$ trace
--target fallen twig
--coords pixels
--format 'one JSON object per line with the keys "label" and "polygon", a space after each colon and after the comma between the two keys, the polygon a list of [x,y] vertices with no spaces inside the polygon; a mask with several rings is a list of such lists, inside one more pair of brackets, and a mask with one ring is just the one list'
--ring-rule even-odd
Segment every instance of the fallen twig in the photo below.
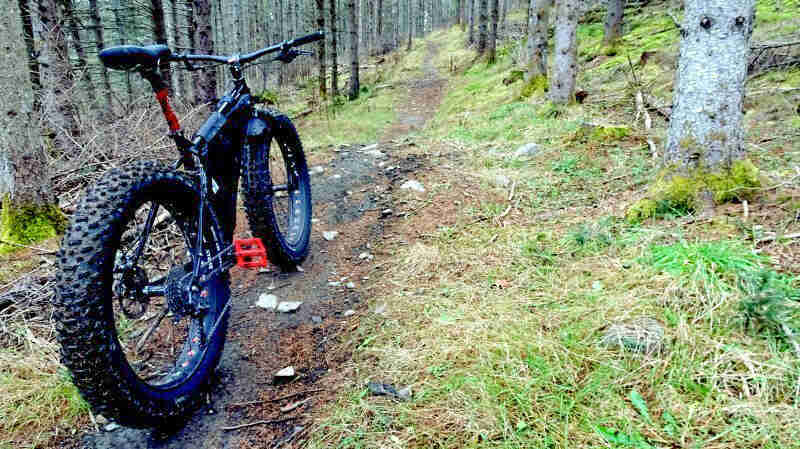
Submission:
{"label": "fallen twig", "polygon": [[38,251],[43,254],[55,254],[58,252],[54,250],[49,250],[38,247],[25,245],[7,241],[5,240],[0,240],[0,243],[14,246],[33,250]]}
{"label": "fallen twig", "polygon": [[229,431],[234,430],[260,425],[279,424],[290,421],[295,420],[301,417],[289,417],[285,418],[273,420],[262,420],[238,425],[222,427],[221,430]]}

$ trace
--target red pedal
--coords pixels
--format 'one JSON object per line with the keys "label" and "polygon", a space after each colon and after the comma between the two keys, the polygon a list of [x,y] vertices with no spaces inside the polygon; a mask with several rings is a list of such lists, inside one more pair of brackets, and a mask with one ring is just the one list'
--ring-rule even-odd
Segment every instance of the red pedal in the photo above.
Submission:
{"label": "red pedal", "polygon": [[265,248],[260,238],[252,238],[250,239],[235,239],[234,241],[235,253],[238,266],[244,268],[266,268],[269,264],[267,257]]}

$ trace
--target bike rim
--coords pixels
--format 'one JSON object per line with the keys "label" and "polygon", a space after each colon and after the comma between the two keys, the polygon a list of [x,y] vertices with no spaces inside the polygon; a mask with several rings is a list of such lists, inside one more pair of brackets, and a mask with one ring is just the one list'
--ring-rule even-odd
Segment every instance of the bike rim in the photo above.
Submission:
{"label": "bike rim", "polygon": [[300,182],[301,178],[295,154],[289,146],[278,142],[280,151],[270,151],[269,162],[269,172],[271,177],[272,185],[288,185],[288,190],[275,192],[272,197],[272,208],[279,231],[287,245],[295,246],[301,241],[306,223],[305,216],[308,209],[307,196],[303,190],[308,187]]}
{"label": "bike rim", "polygon": [[[188,379],[202,361],[208,341],[205,336],[214,325],[217,314],[214,307],[216,294],[213,288],[206,287],[204,293],[212,307],[203,316],[194,316],[175,312],[175,294],[171,303],[166,292],[167,285],[180,286],[178,279],[185,279],[185,273],[191,271],[193,246],[196,234],[193,230],[196,223],[194,215],[183,212],[176,205],[163,202],[158,203],[157,213],[149,234],[145,232],[148,213],[156,203],[148,200],[135,208],[122,232],[115,257],[114,280],[112,287],[112,306],[117,342],[131,371],[144,383],[155,389],[173,388]],[[138,291],[138,287],[151,288],[160,284],[165,288],[163,294],[145,295]],[[142,250],[135,264],[128,263],[134,258],[140,245]]]}

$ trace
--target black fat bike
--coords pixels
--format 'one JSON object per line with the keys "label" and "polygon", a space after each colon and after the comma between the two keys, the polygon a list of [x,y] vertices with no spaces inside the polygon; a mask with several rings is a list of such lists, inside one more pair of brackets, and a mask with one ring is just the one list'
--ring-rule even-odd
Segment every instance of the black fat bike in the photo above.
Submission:
{"label": "black fat bike", "polygon": [[[273,59],[286,63],[307,52],[294,48],[323,38],[322,31],[249,53],[230,56],[175,54],[164,45],[115,47],[104,50],[98,56],[108,68],[138,72],[151,83],[179,153],[178,161],[169,167],[155,162],[140,162],[129,167],[111,170],[86,191],[72,218],[59,250],[55,311],[62,361],[70,371],[75,384],[94,411],[130,427],[158,427],[181,422],[203,403],[224,346],[230,306],[229,270],[237,260],[244,265],[262,265],[268,260],[285,270],[294,270],[308,255],[311,222],[311,194],[307,165],[298,134],[287,116],[272,110],[257,108],[243,75],[243,68],[264,55],[278,53]],[[201,63],[226,64],[232,76],[232,85],[200,129],[190,139],[185,137],[169,104],[166,87],[157,67],[166,60],[181,63],[191,70]],[[241,245],[233,238],[240,177],[246,214],[254,238]]]}

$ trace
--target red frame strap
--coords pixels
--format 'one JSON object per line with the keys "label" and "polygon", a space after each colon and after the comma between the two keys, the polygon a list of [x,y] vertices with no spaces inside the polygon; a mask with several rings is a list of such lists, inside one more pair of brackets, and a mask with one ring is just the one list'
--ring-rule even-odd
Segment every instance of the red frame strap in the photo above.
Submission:
{"label": "red frame strap", "polygon": [[168,123],[170,131],[174,133],[180,131],[180,125],[178,119],[170,105],[168,98],[168,89],[164,88],[156,92],[156,97],[162,109],[162,111]]}

